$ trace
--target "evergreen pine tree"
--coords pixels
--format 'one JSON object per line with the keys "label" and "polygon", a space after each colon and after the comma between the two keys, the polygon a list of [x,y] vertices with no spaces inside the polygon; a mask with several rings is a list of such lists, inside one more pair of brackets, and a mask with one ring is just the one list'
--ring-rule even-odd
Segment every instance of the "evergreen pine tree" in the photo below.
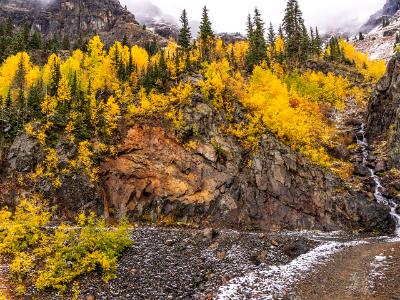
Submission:
{"label": "evergreen pine tree", "polygon": [[12,105],[11,90],[9,89],[6,97],[5,104],[6,109],[8,110],[10,109]]}
{"label": "evergreen pine tree", "polygon": [[278,31],[278,36],[282,38],[284,38],[284,35],[282,26],[280,24]]}
{"label": "evergreen pine tree", "polygon": [[318,27],[316,27],[315,30],[315,34],[314,47],[315,53],[319,56],[321,55],[322,49],[322,41],[320,37]]}
{"label": "evergreen pine tree", "polygon": [[[57,95],[57,94],[59,83],[61,79],[61,75],[60,64],[58,63],[56,63],[52,71],[50,80],[48,88],[48,92],[49,96],[54,97]],[[89,83],[90,85],[90,80]]]}
{"label": "evergreen pine tree", "polygon": [[276,38],[275,32],[273,26],[271,22],[268,30],[268,43],[270,46],[275,44]]}
{"label": "evergreen pine tree", "polygon": [[160,55],[160,58],[159,63],[157,69],[157,79],[159,79],[161,81],[162,85],[162,90],[165,90],[167,81],[168,79],[168,69],[165,58],[165,53],[163,50]]}
{"label": "evergreen pine tree", "polygon": [[27,49],[29,43],[30,35],[30,28],[28,22],[25,22],[22,29],[21,33],[23,42],[24,44],[24,49]]}
{"label": "evergreen pine tree", "polygon": [[186,10],[183,10],[180,20],[182,26],[179,33],[178,42],[182,49],[186,52],[190,51],[191,41],[191,33],[189,25],[189,21],[188,19]]}
{"label": "evergreen pine tree", "polygon": [[122,41],[122,45],[125,46],[129,47],[130,49],[130,45],[126,34],[124,34]]}
{"label": "evergreen pine tree", "polygon": [[248,71],[251,72],[255,65],[259,64],[264,61],[267,61],[268,58],[267,53],[267,46],[264,34],[265,32],[264,24],[261,18],[261,15],[258,9],[256,7],[252,25],[249,28],[249,34],[251,33],[248,38],[249,38],[250,47],[249,52],[247,58],[247,63]]}
{"label": "evergreen pine tree", "polygon": [[28,48],[32,50],[41,49],[42,45],[41,34],[39,32],[35,31],[30,38],[28,44]]}
{"label": "evergreen pine tree", "polygon": [[26,77],[26,73],[25,66],[24,57],[21,55],[15,75],[14,74],[13,85],[14,87],[19,90],[24,90],[25,86]]}
{"label": "evergreen pine tree", "polygon": [[23,88],[19,89],[16,103],[18,108],[18,111],[17,124],[20,128],[24,126],[27,112],[27,104]]}
{"label": "evergreen pine tree", "polygon": [[305,45],[309,39],[307,31],[305,28],[303,17],[297,0],[290,0],[287,2],[287,6],[285,10],[285,15],[283,21],[283,25],[285,33],[285,44],[286,56],[289,64],[297,64],[303,62],[307,57],[307,52],[310,45]]}
{"label": "evergreen pine tree", "polygon": [[41,101],[44,97],[43,81],[41,80],[40,80],[32,86],[29,91],[27,98],[27,105],[29,113],[30,116],[35,117],[39,117],[41,114]]}
{"label": "evergreen pine tree", "polygon": [[199,36],[201,41],[201,50],[203,59],[208,60],[210,59],[211,51],[213,47],[215,37],[212,28],[212,24],[209,18],[207,6],[204,6],[202,14],[202,19],[201,19]]}
{"label": "evergreen pine tree", "polygon": [[304,23],[302,23],[302,34],[301,47],[300,58],[302,62],[306,61],[312,49],[311,50],[311,45],[310,38],[307,31],[307,28],[306,28]]}
{"label": "evergreen pine tree", "polygon": [[268,43],[270,51],[271,51],[271,55],[274,56],[275,52],[275,47],[276,37],[274,29],[272,24],[271,22],[268,31]]}
{"label": "evergreen pine tree", "polygon": [[69,37],[68,35],[64,35],[61,45],[61,48],[64,50],[70,50],[71,46]]}
{"label": "evergreen pine tree", "polygon": [[26,49],[26,45],[24,39],[24,35],[22,31],[21,31],[12,39],[11,52],[12,54],[16,54],[16,53],[25,51]]}
{"label": "evergreen pine tree", "polygon": [[7,21],[5,32],[5,35],[9,37],[12,37],[13,31],[14,30],[13,23],[11,17],[9,17]]}
{"label": "evergreen pine tree", "polygon": [[311,50],[314,54],[315,51],[315,47],[314,49],[315,43],[315,39],[314,30],[311,26],[310,29],[310,42]]}
{"label": "evergreen pine tree", "polygon": [[2,136],[4,128],[4,124],[5,118],[4,114],[5,110],[3,97],[0,94],[0,137]]}
{"label": "evergreen pine tree", "polygon": [[78,85],[77,72],[75,71],[72,77],[72,79],[70,83],[71,93],[72,99],[76,100],[78,96]]}
{"label": "evergreen pine tree", "polygon": [[247,37],[250,42],[253,37],[254,32],[254,28],[252,18],[250,14],[248,14],[247,23]]}

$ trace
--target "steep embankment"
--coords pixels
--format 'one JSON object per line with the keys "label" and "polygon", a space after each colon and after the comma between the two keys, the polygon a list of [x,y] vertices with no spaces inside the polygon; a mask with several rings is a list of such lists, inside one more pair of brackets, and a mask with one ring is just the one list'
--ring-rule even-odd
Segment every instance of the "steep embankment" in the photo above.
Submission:
{"label": "steep embankment", "polygon": [[323,230],[348,229],[377,229],[382,231],[393,230],[392,221],[388,215],[386,209],[368,200],[366,194],[349,190],[342,181],[326,170],[315,166],[308,160],[295,153],[271,136],[264,136],[260,149],[248,164],[250,158],[245,150],[232,138],[223,135],[216,130],[218,114],[200,98],[186,112],[185,119],[199,126],[198,133],[201,138],[194,149],[189,149],[180,143],[175,136],[161,125],[145,123],[133,126],[128,132],[124,140],[118,148],[118,157],[102,165],[102,186],[106,215],[115,217],[127,215],[133,221],[149,221],[168,224],[173,223],[204,224],[258,229],[318,229]]}
{"label": "steep embankment", "polygon": [[[117,149],[117,157],[106,162],[101,167],[100,186],[93,185],[84,175],[75,176],[61,175],[62,188],[53,189],[44,180],[39,186],[48,199],[52,199],[64,216],[72,216],[82,208],[97,210],[102,206],[106,216],[112,218],[127,216],[130,220],[170,225],[174,224],[205,225],[253,229],[310,229],[329,230],[348,229],[372,231],[391,232],[394,226],[386,208],[368,200],[366,193],[352,191],[338,178],[325,169],[312,165],[309,160],[294,152],[271,136],[265,136],[258,151],[252,158],[234,138],[221,134],[217,129],[221,116],[208,105],[205,100],[198,96],[186,110],[185,119],[189,125],[196,124],[198,132],[198,141],[193,149],[182,143],[165,124],[156,120],[135,125],[128,130]],[[6,156],[7,176],[32,171],[37,163],[43,160],[38,141],[22,134],[14,142]],[[61,141],[55,148],[61,164],[77,152]],[[13,196],[16,192],[15,186],[4,183],[3,203],[13,204]]]}

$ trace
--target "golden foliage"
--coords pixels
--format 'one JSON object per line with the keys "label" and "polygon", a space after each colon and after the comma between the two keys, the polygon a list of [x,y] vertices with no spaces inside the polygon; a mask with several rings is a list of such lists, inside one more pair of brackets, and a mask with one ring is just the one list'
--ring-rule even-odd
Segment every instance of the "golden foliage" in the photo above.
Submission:
{"label": "golden foliage", "polygon": [[88,216],[82,213],[77,219],[77,227],[69,225],[62,225],[54,229],[45,229],[52,217],[49,210],[41,198],[37,196],[33,196],[28,199],[22,199],[13,214],[5,208],[0,211],[0,238],[0,256],[8,260],[10,267],[11,283],[15,285],[15,293],[20,296],[24,294],[26,285],[32,283],[39,289],[53,288],[63,292],[78,276],[100,269],[103,280],[107,282],[115,277],[118,259],[124,250],[131,245],[128,228],[124,223],[116,228],[107,228],[105,222],[97,219],[93,213]]}
{"label": "golden foliage", "polygon": [[382,77],[386,70],[386,63],[382,60],[370,60],[367,54],[362,53],[356,50],[355,47],[348,42],[341,38],[339,44],[343,51],[346,58],[354,63],[359,71],[369,80],[376,82]]}

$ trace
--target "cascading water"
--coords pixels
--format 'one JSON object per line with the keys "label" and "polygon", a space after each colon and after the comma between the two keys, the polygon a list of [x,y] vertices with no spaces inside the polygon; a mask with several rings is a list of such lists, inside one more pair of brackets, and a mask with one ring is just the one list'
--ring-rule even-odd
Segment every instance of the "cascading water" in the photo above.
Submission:
{"label": "cascading water", "polygon": [[[375,173],[373,169],[368,167],[368,169],[375,184],[374,196],[377,202],[384,205],[389,206],[391,209],[390,215],[392,216],[396,223],[396,235],[400,237],[400,215],[396,212],[400,206],[391,199],[386,198],[381,192],[384,191],[384,187],[383,187],[380,179]],[[360,146],[362,150],[363,165],[366,167],[369,153],[368,148],[368,142],[365,136],[365,125],[362,123],[361,128],[357,134],[357,142]],[[360,140],[360,135],[362,137]]]}

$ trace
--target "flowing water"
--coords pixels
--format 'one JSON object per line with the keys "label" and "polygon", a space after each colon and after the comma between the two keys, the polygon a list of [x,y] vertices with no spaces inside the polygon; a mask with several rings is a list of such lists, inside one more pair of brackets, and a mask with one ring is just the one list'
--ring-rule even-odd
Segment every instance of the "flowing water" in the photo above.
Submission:
{"label": "flowing water", "polygon": [[[368,167],[369,173],[370,171],[370,176],[373,180],[375,184],[374,196],[377,202],[387,206],[391,208],[390,214],[396,222],[396,235],[400,237],[400,216],[397,211],[399,207],[399,205],[391,199],[386,198],[382,193],[385,189],[382,185],[380,178],[375,173],[373,169]],[[362,151],[363,165],[366,167],[369,153],[368,146],[368,142],[365,135],[365,126],[363,123],[357,135],[357,142],[361,147]],[[360,140],[360,135],[362,137]]]}

